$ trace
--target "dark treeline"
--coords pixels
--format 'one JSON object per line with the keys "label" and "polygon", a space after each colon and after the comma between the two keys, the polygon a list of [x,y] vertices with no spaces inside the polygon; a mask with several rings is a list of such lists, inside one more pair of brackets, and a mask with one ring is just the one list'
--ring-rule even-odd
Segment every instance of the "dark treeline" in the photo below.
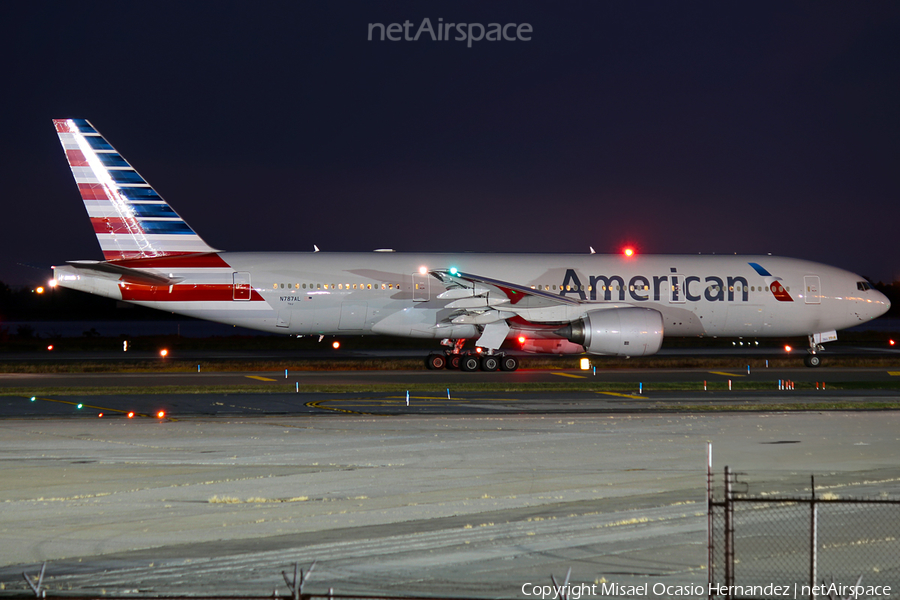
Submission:
{"label": "dark treeline", "polygon": [[86,293],[60,288],[45,288],[43,293],[38,293],[38,288],[33,287],[13,288],[0,281],[0,325],[10,321],[71,320],[75,321],[106,320],[165,320],[175,318],[171,313],[149,309]]}

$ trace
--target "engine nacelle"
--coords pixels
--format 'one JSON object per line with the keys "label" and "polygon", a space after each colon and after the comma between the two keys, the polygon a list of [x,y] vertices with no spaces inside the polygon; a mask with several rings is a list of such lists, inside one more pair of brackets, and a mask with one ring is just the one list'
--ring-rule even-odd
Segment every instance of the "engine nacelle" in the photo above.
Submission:
{"label": "engine nacelle", "polygon": [[660,349],[664,331],[661,313],[652,309],[633,307],[625,307],[591,311],[582,318],[555,332],[572,342],[584,346],[585,351],[591,354],[626,356],[642,356],[656,353]]}
{"label": "engine nacelle", "polygon": [[564,339],[555,338],[553,339],[544,339],[538,338],[536,339],[527,339],[521,346],[521,350],[531,353],[570,354],[580,354],[584,353],[584,349],[580,344],[575,344]]}

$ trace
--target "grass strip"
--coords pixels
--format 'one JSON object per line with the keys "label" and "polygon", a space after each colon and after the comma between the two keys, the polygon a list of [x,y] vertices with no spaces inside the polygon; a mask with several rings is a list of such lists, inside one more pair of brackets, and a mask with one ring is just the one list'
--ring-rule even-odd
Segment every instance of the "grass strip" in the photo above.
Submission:
{"label": "grass strip", "polygon": [[[230,395],[253,394],[280,394],[295,393],[295,384],[273,383],[269,384],[203,385],[117,386],[113,387],[85,386],[0,388],[0,396],[80,396],[103,395],[188,394],[217,394]],[[639,384],[627,382],[598,382],[560,381],[554,382],[514,383],[498,382],[469,382],[450,385],[452,393],[479,392],[495,393],[510,392],[524,393],[533,392],[613,392],[637,394]],[[445,395],[447,386],[436,387],[432,384],[377,384],[355,382],[344,384],[301,384],[300,391],[306,393],[385,393],[426,392],[436,395]],[[900,382],[887,381],[883,382],[839,382],[827,384],[827,390],[855,391],[900,390]],[[660,392],[703,392],[703,382],[656,382],[651,384],[644,384],[643,391],[644,395]],[[733,381],[732,391],[778,392],[776,382]],[[719,392],[728,390],[728,382],[709,382],[706,390]],[[794,392],[816,390],[814,382],[795,382]]]}

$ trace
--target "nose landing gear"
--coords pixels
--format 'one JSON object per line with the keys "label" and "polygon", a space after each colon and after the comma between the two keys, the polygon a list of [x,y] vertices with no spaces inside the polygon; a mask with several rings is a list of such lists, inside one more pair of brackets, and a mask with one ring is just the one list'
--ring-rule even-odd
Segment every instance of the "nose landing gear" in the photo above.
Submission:
{"label": "nose landing gear", "polygon": [[830,331],[830,334],[817,334],[808,336],[809,344],[808,355],[804,359],[804,363],[806,367],[813,368],[820,367],[822,360],[818,353],[824,349],[820,341],[832,341],[837,338],[836,333]]}
{"label": "nose landing gear", "polygon": [[804,359],[804,363],[806,367],[815,368],[821,366],[821,357],[817,354],[808,354]]}

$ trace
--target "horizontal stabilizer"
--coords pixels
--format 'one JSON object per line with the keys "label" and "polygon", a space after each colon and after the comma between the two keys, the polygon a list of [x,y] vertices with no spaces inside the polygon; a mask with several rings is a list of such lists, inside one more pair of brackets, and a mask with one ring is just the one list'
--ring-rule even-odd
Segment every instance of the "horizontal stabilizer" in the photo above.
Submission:
{"label": "horizontal stabilizer", "polygon": [[183,280],[183,277],[171,277],[101,261],[68,261],[68,263],[80,270],[87,270],[119,276],[121,280],[128,283],[155,286],[168,286],[173,285]]}

